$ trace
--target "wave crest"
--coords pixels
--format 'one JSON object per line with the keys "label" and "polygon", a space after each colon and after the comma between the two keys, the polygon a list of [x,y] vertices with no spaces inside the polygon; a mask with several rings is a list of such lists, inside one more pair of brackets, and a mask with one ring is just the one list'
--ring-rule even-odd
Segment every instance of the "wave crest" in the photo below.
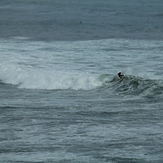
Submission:
{"label": "wave crest", "polygon": [[75,72],[66,72],[55,70],[47,71],[49,70],[39,69],[29,69],[31,68],[21,69],[20,67],[16,67],[12,66],[6,67],[1,69],[0,75],[0,79],[3,83],[15,85],[19,88],[30,89],[38,89],[57,90],[61,89],[62,90],[66,89],[81,90],[88,90],[97,89],[102,91],[105,90],[109,93],[128,96],[138,96],[152,98],[162,98],[163,92],[163,82],[158,80],[146,79],[136,76],[129,75],[125,75],[124,79],[121,82],[117,75],[109,74],[103,74],[99,75],[79,73]]}

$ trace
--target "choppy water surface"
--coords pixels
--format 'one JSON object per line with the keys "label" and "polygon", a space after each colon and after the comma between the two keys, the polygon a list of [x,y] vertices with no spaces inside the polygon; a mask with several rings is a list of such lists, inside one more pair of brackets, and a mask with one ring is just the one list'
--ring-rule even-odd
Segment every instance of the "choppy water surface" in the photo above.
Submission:
{"label": "choppy water surface", "polygon": [[[2,1],[0,9],[2,25],[0,27],[1,31],[0,48],[0,162],[12,163],[21,162],[27,163],[36,162],[48,163],[55,162],[79,162],[85,163],[90,162],[131,163],[149,163],[153,162],[160,163],[163,161],[163,80],[163,61],[162,20],[162,11],[161,9],[162,1],[140,1],[119,3],[115,1],[82,1],[66,3],[68,1],[42,1],[36,2],[29,0],[25,2],[20,0],[16,1]],[[124,79],[121,82],[117,74],[120,70],[124,75]]]}

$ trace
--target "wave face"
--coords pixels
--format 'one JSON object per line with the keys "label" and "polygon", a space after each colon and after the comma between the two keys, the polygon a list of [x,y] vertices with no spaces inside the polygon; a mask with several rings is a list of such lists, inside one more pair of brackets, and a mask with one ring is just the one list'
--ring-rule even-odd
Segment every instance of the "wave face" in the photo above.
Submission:
{"label": "wave face", "polygon": [[135,96],[145,97],[152,98],[158,98],[163,96],[163,82],[161,81],[156,80],[146,79],[143,78],[130,75],[125,75],[124,79],[121,81],[119,80],[117,84],[115,77],[113,81],[116,83],[114,86],[116,92],[119,92],[119,94],[125,95],[129,97],[130,96],[134,95]]}

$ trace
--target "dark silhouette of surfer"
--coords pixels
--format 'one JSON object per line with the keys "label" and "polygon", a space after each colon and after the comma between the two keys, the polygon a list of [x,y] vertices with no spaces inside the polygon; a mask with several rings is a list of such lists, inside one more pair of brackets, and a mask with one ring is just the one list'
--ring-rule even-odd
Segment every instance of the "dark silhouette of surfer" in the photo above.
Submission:
{"label": "dark silhouette of surfer", "polygon": [[120,79],[125,75],[120,74],[122,73],[121,72],[119,72],[118,75]]}

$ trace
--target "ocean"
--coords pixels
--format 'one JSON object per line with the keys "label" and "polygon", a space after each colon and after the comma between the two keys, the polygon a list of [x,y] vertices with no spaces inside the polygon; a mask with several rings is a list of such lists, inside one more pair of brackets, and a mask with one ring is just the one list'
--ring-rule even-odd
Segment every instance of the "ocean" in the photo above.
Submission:
{"label": "ocean", "polygon": [[[115,0],[1,0],[0,3],[0,162],[4,163],[163,163],[163,27],[163,0]],[[119,80],[118,74],[120,71],[124,76],[123,80]]]}

